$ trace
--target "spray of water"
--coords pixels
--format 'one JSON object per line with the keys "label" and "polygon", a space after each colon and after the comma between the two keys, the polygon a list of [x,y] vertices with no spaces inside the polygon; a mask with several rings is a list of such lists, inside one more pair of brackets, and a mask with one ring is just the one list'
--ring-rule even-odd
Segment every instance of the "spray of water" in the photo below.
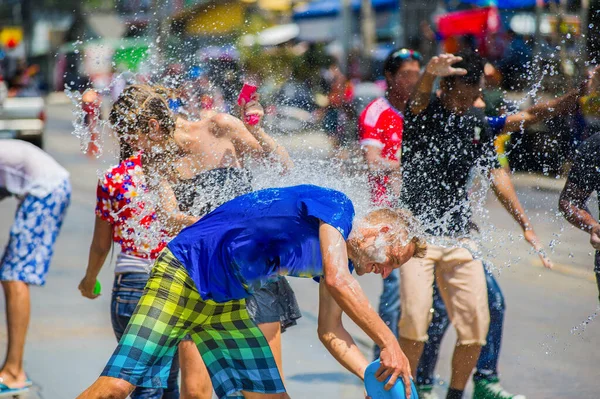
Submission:
{"label": "spray of water", "polygon": [[[277,165],[266,166],[248,163],[253,176],[253,189],[301,184],[314,184],[342,191],[353,200],[358,217],[372,210],[364,166],[353,168],[352,173],[344,173],[341,169],[341,165],[331,161],[328,148],[313,148],[312,156],[294,159],[295,167],[288,174],[283,174]],[[475,218],[482,221],[479,236],[473,236],[478,243],[491,242],[495,227],[489,221],[489,213],[484,206],[489,186],[486,178],[476,178],[484,176],[485,171],[479,169],[472,180],[469,199],[454,205],[452,211],[463,211],[470,208]],[[98,177],[101,178],[105,170],[118,162],[118,149],[114,144],[115,140],[113,127],[105,120],[99,120],[96,129],[100,142],[98,155],[104,168],[98,168]],[[73,135],[80,140],[82,151],[86,152],[92,139],[92,133],[85,121],[86,115],[82,107],[81,94],[76,91],[67,91],[75,107],[75,114]],[[139,221],[150,213],[152,208],[161,206],[156,192],[144,192],[142,189],[129,205],[133,209],[139,209],[143,202],[151,205],[138,213],[138,217],[126,221],[127,226],[135,230],[139,227]],[[115,92],[126,84],[145,83],[149,80],[148,76],[123,72],[115,77],[100,93],[103,98],[115,97]],[[137,245],[150,247],[165,237],[159,228],[144,229],[144,234],[136,235],[134,239]],[[160,63],[160,57],[156,56],[156,46],[150,42],[148,60],[140,70],[159,71],[164,67]],[[552,66],[547,66],[540,72],[540,78],[519,102],[518,106],[522,105],[528,98],[535,99],[545,76],[552,73]],[[197,202],[189,212],[200,217],[203,204],[210,201],[223,202],[214,198],[216,193],[200,192],[197,198]],[[431,237],[427,240],[435,245],[450,246],[466,246],[464,241],[442,236],[443,237]],[[442,227],[451,222],[449,213],[442,217],[423,226],[423,228],[431,230]],[[196,103],[179,110],[186,118],[193,120],[197,118]],[[494,240],[492,253],[514,244],[515,237],[509,236],[505,243]],[[156,84],[173,84],[171,76],[161,78],[153,77]],[[154,174],[152,182],[141,181],[141,186],[155,185],[163,178]],[[182,165],[178,159],[171,157],[165,161],[174,168]],[[185,82],[182,88],[191,90],[194,82]],[[208,91],[214,93],[214,84],[207,80]],[[220,106],[219,111],[225,110],[226,106]],[[479,257],[483,254],[479,252],[475,255]],[[495,256],[491,253],[485,256]]]}
{"label": "spray of water", "polygon": [[[253,173],[252,187],[256,189],[304,184],[314,184],[339,190],[347,194],[354,203],[358,218],[372,209],[365,170],[361,160],[351,159],[351,173],[343,170],[346,165],[332,161],[329,148],[308,148],[310,143],[306,142],[305,154],[300,157],[294,156],[295,167],[286,174],[282,174],[280,166],[248,163],[248,169]],[[213,109],[220,112],[232,112],[231,104],[225,98],[231,92],[236,93],[240,87],[224,85],[210,79],[199,80],[184,79],[185,72],[170,74],[165,73],[165,66],[170,62],[165,55],[165,47],[173,46],[160,38],[147,40],[148,54],[135,73],[124,71],[115,75],[112,81],[98,91],[107,104],[115,98],[125,85],[135,83],[149,83],[175,87],[181,92],[196,92],[197,96],[188,102],[188,106],[179,109],[182,115],[191,120],[201,119],[199,110],[203,93],[210,93],[213,99],[218,99]],[[490,186],[484,170],[478,168],[473,176],[468,199],[455,204],[451,211],[462,211],[470,209],[479,226],[479,233],[472,236],[477,244],[476,257],[492,260],[496,271],[520,262],[520,258],[512,254],[511,248],[524,238],[518,234],[501,231],[491,223],[489,211],[484,206]],[[544,79],[558,74],[554,64],[545,62],[537,55],[529,65],[531,87],[524,96],[518,100],[510,114],[514,114],[529,100],[534,103],[539,100]],[[96,129],[99,139],[99,157],[101,166],[98,170],[98,178],[102,177],[106,169],[118,163],[119,153],[113,128],[106,120],[100,120]],[[139,232],[140,220],[150,215],[152,210],[160,206],[159,193],[141,189],[127,206],[136,210],[136,217],[126,221],[126,227]],[[82,95],[76,91],[66,91],[75,106],[73,135],[80,140],[82,151],[86,152],[93,137],[85,121],[86,115],[81,106]],[[151,247],[164,238],[164,233],[160,227],[153,226],[132,237],[139,247]],[[198,217],[202,215],[203,204],[212,200],[222,203],[222,198],[215,199],[216,193],[200,192],[190,212]],[[197,53],[189,52],[176,60],[181,64],[190,65],[208,64],[220,61],[209,56],[201,60]],[[446,237],[429,237],[428,241],[433,244],[445,246],[465,246],[473,251],[473,246],[465,241]],[[139,176],[140,187],[156,186],[163,175]],[[448,214],[422,227],[430,231],[440,228],[451,222]],[[165,166],[174,169],[182,166],[178,158],[170,157],[165,160]],[[562,230],[555,233],[549,246],[552,253],[560,242]],[[285,80],[287,75],[273,71],[273,76],[266,77],[275,81]],[[85,43],[77,41],[75,51],[83,56]],[[504,264],[497,264],[498,252],[503,254]],[[557,213],[547,216],[557,221],[563,217]],[[192,43],[181,43],[181,49],[191,48]],[[220,81],[227,81],[225,77],[219,77]],[[121,67],[113,63],[115,69]],[[518,140],[515,145],[523,144]],[[223,75],[230,73],[224,70]],[[521,133],[525,130],[522,124]]]}

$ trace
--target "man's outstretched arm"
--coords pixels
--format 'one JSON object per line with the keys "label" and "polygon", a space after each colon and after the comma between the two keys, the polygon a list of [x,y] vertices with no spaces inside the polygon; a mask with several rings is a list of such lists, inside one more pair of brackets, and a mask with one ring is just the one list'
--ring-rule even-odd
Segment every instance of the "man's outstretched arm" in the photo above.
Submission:
{"label": "man's outstretched arm", "polygon": [[[410,393],[410,378],[411,374],[409,362],[399,345],[396,338],[371,306],[359,283],[352,276],[348,268],[348,259],[346,243],[338,230],[327,224],[321,223],[319,230],[320,245],[323,259],[324,286],[335,301],[344,312],[376,343],[382,348],[380,358],[382,366],[378,373],[378,380],[383,381],[391,376],[385,388],[390,389],[394,384],[399,376],[403,379],[408,397]],[[340,343],[340,340],[328,340],[328,344]],[[333,353],[336,349],[326,345],[328,350]]]}
{"label": "man's outstretched arm", "polygon": [[501,133],[503,134],[512,132],[529,127],[544,120],[574,112],[577,106],[577,102],[582,94],[582,90],[575,89],[560,98],[534,105],[527,109],[508,116],[504,127]]}

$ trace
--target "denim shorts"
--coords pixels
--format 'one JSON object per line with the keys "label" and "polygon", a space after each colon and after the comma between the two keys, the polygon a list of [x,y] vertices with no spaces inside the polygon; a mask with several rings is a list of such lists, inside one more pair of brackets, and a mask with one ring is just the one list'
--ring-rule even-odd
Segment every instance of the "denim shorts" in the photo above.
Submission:
{"label": "denim shorts", "polygon": [[247,309],[251,317],[256,324],[270,323],[279,321],[281,324],[281,331],[283,332],[288,328],[297,324],[296,320],[302,316],[294,292],[285,277],[280,277],[276,281],[270,282],[247,299]]}
{"label": "denim shorts", "polygon": [[[114,333],[119,342],[129,322],[144,291],[147,282],[149,278],[149,274],[143,273],[124,273],[115,275],[112,294],[111,311],[111,320]],[[170,371],[167,383],[167,388],[145,388],[137,387],[131,395],[132,399],[179,399],[178,377],[179,369],[178,357],[175,355]]]}

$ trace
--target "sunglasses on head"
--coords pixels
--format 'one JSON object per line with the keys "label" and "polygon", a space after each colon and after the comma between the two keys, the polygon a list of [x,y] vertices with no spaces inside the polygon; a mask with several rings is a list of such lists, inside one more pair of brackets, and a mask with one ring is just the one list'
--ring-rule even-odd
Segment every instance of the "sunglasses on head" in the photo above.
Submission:
{"label": "sunglasses on head", "polygon": [[409,49],[403,48],[393,53],[392,57],[396,59],[406,60],[411,59],[419,61],[423,60],[421,54],[417,51],[416,51]]}

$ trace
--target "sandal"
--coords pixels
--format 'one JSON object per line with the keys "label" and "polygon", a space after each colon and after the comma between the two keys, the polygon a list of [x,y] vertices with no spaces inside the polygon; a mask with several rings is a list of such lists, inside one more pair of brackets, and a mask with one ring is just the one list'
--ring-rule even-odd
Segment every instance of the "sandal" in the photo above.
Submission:
{"label": "sandal", "polygon": [[22,387],[16,388],[11,388],[2,382],[2,378],[0,378],[0,398],[5,397],[12,397],[28,392],[32,384],[31,380],[27,379],[26,384],[30,384],[31,385],[26,385]]}
{"label": "sandal", "polygon": [[4,384],[0,383],[0,398],[7,397],[14,397],[28,392],[30,388],[28,387],[15,388],[11,388],[7,386]]}

